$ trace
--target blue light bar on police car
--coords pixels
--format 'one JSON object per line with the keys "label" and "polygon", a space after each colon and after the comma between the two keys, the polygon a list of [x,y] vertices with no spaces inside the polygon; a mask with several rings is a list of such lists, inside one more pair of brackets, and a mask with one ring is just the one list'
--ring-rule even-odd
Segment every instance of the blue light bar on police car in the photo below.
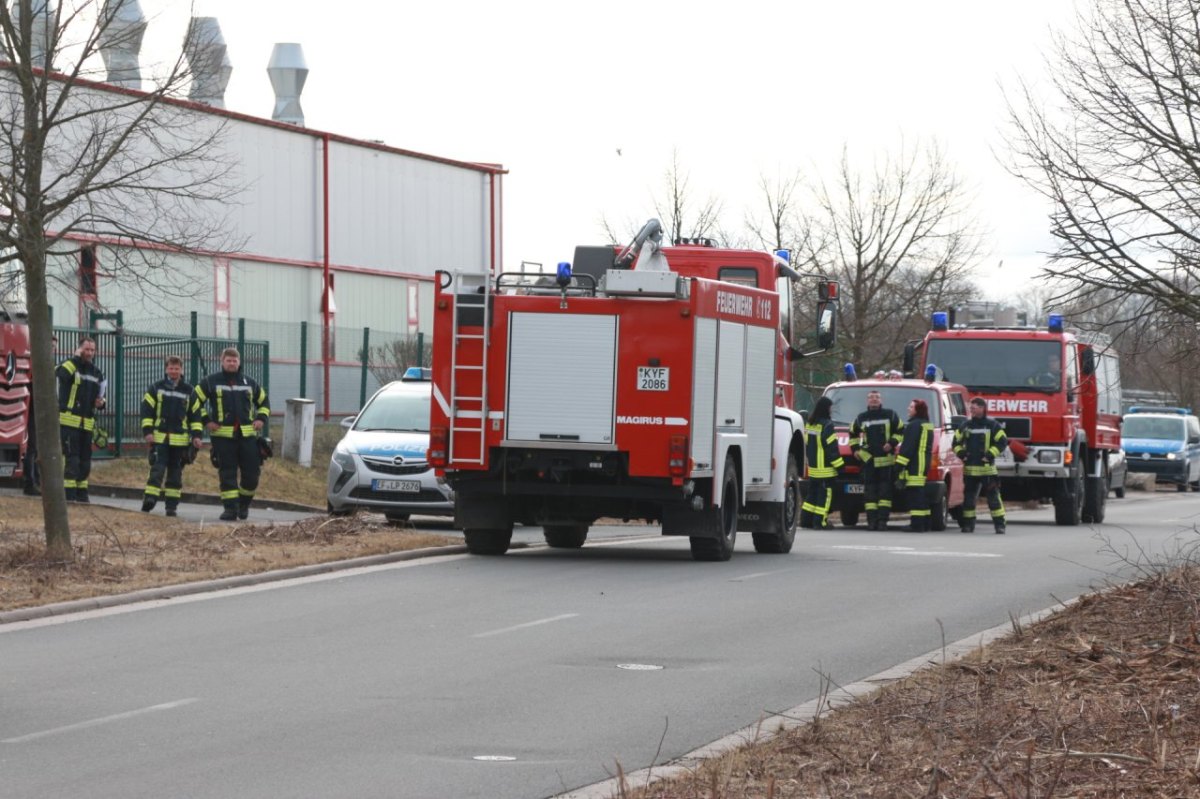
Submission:
{"label": "blue light bar on police car", "polygon": [[416,366],[409,366],[404,372],[401,378],[402,381],[427,381],[431,380],[432,369]]}
{"label": "blue light bar on police car", "polygon": [[1060,333],[1064,331],[1064,317],[1060,314],[1050,314],[1048,318],[1048,328],[1050,332],[1056,332]]}
{"label": "blue light bar on police car", "polygon": [[844,367],[844,374],[847,381],[857,381],[857,376],[853,363],[846,363]]}
{"label": "blue light bar on police car", "polygon": [[948,312],[934,312],[932,315],[932,326],[935,331],[944,331],[948,329]]}

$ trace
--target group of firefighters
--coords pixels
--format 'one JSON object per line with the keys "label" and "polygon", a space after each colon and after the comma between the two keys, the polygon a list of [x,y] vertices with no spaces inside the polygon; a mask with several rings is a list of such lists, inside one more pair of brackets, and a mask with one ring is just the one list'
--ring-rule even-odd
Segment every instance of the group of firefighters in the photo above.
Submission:
{"label": "group of firefighters", "polygon": [[[165,377],[147,388],[141,402],[141,429],[149,451],[150,470],[140,510],[150,513],[162,497],[167,516],[176,516],[182,493],[182,472],[201,447],[203,431],[208,430],[212,448],[212,461],[218,472],[223,521],[246,520],[259,481],[262,459],[270,454],[270,445],[260,434],[270,413],[266,390],[242,372],[239,350],[231,347],[222,351],[220,371],[210,374],[193,387],[183,379],[183,360],[176,355],[165,358]],[[96,412],[105,408],[107,380],[95,362],[96,342],[89,337],[82,338],[73,354],[56,368],[58,412],[64,463],[64,487],[67,501],[89,503],[89,486]],[[31,457],[26,468],[26,493],[36,493]]]}
{"label": "group of firefighters", "polygon": [[[935,434],[925,401],[913,398],[907,409],[907,421],[902,421],[896,412],[883,406],[881,392],[872,390],[867,394],[867,409],[859,414],[849,429],[851,453],[861,464],[867,525],[870,530],[886,530],[893,503],[894,490],[902,490],[910,516],[909,532],[930,531],[931,513],[926,489],[926,474],[931,462]],[[1002,425],[987,415],[987,402],[978,396],[969,401],[970,415],[954,432],[953,450],[963,462],[963,502],[959,525],[963,533],[975,532],[977,501],[981,493],[985,494],[996,534],[1005,534],[1005,514],[995,460],[1009,445]],[[809,482],[801,512],[800,526],[811,529],[827,529],[837,474],[845,466],[831,417],[832,399],[824,397],[818,399],[806,426]]]}

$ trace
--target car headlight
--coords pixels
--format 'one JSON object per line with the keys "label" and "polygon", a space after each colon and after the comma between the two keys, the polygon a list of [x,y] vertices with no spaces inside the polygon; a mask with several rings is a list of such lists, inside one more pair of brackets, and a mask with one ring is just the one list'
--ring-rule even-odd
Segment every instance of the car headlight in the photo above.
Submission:
{"label": "car headlight", "polygon": [[335,449],[332,458],[333,462],[337,464],[342,470],[344,474],[353,474],[356,470],[355,461],[352,455],[347,451],[339,449]]}
{"label": "car headlight", "polygon": [[1056,450],[1039,450],[1036,455],[1037,461],[1044,464],[1056,464],[1061,462],[1062,457],[1062,453]]}

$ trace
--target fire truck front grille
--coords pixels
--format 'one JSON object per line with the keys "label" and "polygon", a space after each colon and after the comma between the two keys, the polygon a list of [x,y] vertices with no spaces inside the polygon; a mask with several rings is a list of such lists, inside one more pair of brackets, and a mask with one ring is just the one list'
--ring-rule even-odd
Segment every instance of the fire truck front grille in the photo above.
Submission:
{"label": "fire truck front grille", "polygon": [[1004,427],[1007,437],[1019,439],[1030,439],[1032,435],[1032,420],[1027,417],[995,417],[998,422]]}

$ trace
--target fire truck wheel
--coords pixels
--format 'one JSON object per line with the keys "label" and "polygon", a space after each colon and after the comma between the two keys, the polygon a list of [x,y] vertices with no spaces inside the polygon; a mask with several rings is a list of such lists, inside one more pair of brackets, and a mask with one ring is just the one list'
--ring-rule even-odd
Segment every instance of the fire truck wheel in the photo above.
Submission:
{"label": "fire truck wheel", "polygon": [[840,509],[840,516],[843,527],[856,527],[861,512],[857,506],[847,506]]}
{"label": "fire truck wheel", "polygon": [[779,503],[779,533],[752,533],[753,541],[756,552],[768,554],[787,554],[793,547],[802,499],[799,482],[800,472],[797,460],[795,455],[788,455],[784,502]]}
{"label": "fire truck wheel", "polygon": [[510,545],[512,533],[511,528],[505,529],[496,528],[494,529],[472,529],[464,530],[464,537],[467,549],[471,554],[480,555],[501,555],[505,554]]}
{"label": "fire truck wheel", "polygon": [[[1085,497],[1084,479],[1081,468],[1076,467],[1070,477],[1059,480],[1058,486],[1053,499],[1056,524],[1060,526],[1075,526],[1081,522]],[[1079,461],[1077,456],[1074,461],[1077,465]]]}
{"label": "fire truck wheel", "polygon": [[544,525],[544,536],[548,546],[556,548],[579,548],[583,546],[587,537],[589,526],[584,524],[573,524],[569,525]]}
{"label": "fire truck wheel", "polygon": [[710,507],[707,512],[713,514],[712,520],[718,527],[718,535],[714,537],[689,537],[693,559],[699,561],[727,561],[732,557],[736,538],[739,506],[739,496],[736,470],[732,458],[727,458],[721,488],[722,503],[720,507]]}

